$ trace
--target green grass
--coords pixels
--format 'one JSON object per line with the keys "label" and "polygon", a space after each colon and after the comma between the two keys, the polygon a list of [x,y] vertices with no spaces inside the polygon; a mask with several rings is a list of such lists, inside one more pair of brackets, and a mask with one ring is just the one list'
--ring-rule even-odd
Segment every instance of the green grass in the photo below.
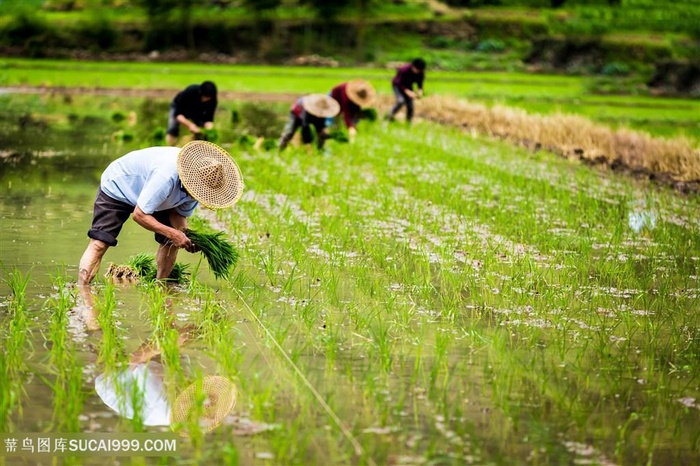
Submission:
{"label": "green grass", "polygon": [[[332,371],[317,381],[325,387],[362,386],[365,401],[349,409],[346,396],[327,392],[342,418],[361,425],[357,430],[386,431],[390,438],[402,439],[420,431],[419,452],[453,451],[449,438],[466,440],[470,454],[507,465],[539,448],[542,461],[567,462],[576,458],[576,444],[591,445],[597,455],[628,465],[650,456],[662,463],[696,457],[693,437],[681,434],[694,416],[676,401],[675,390],[697,392],[699,382],[692,372],[698,354],[677,330],[681,326],[692,327],[696,291],[686,296],[682,290],[697,287],[697,262],[680,259],[699,256],[698,225],[685,214],[678,225],[665,222],[637,235],[627,226],[627,214],[639,208],[636,199],[641,194],[662,218],[694,210],[697,200],[684,200],[644,191],[622,180],[610,179],[604,188],[595,173],[570,169],[566,164],[546,156],[532,156],[500,144],[468,140],[454,132],[428,126],[409,132],[400,126],[370,130],[356,147],[333,146],[333,157],[306,157],[300,154],[245,157],[253,193],[237,208],[220,216],[238,230],[243,225],[265,225],[271,240],[247,242],[246,250],[257,273],[267,278],[268,291],[247,291],[251,309],[266,309],[264,324],[272,330],[283,324],[277,338],[292,355],[300,349],[312,375],[317,357],[331,362]],[[380,463],[395,451],[366,434],[363,443]],[[681,357],[689,368],[668,378],[667,372],[681,363],[670,352],[676,344],[688,349]],[[478,431],[474,414],[489,409],[489,429]],[[665,263],[682,267],[654,276],[650,270]],[[683,452],[666,450],[667,442],[684,442]],[[653,413],[662,413],[668,424],[660,425]],[[404,422],[401,413],[407,409],[412,422]],[[266,414],[274,420],[284,416],[277,412]],[[283,202],[274,202],[284,186]],[[293,281],[289,286],[281,284],[285,276]],[[626,414],[610,419],[609,412]],[[524,442],[521,432],[532,432]]]}
{"label": "green grass", "polygon": [[[205,79],[215,80],[221,92],[269,92],[301,94],[313,92],[327,92],[338,83],[351,78],[363,78],[372,82],[380,95],[391,95],[390,81],[393,75],[393,70],[358,68],[316,68],[178,64],[70,62],[55,60],[3,59],[0,64],[4,72],[0,85],[11,86],[55,86],[62,87],[160,89],[174,94],[187,85]],[[663,136],[683,135],[696,140],[700,140],[700,129],[697,125],[697,116],[700,111],[700,105],[696,100],[656,97],[641,95],[598,95],[589,90],[595,87],[595,79],[586,77],[536,75],[513,72],[441,72],[428,70],[425,88],[427,93],[449,95],[486,103],[502,103],[523,108],[534,113],[564,112],[583,115],[613,126],[629,126]],[[222,105],[228,104],[222,98]]]}
{"label": "green grass", "polygon": [[[544,151],[535,152],[421,121],[411,126],[362,121],[355,144],[327,143],[328,152],[311,154],[291,146],[285,152],[242,150],[231,141],[229,127],[221,133],[222,144],[234,155],[246,181],[246,191],[236,207],[219,211],[196,211],[211,226],[228,232],[241,256],[229,281],[217,281],[201,267],[193,272],[191,287],[167,292],[158,287],[96,286],[102,332],[92,336],[97,367],[89,372],[116,371],[144,340],[158,344],[170,398],[207,375],[223,375],[234,380],[240,392],[234,420],[202,438],[199,433],[173,463],[220,463],[237,458],[271,457],[279,464],[504,464],[646,464],[694,464],[700,460],[697,407],[700,393],[697,309],[700,297],[700,231],[698,199],[566,161]],[[3,178],[26,204],[35,198],[56,215],[72,209],[77,192],[69,190],[58,200],[18,183],[50,185],[66,176],[57,166],[82,167],[81,153],[114,157],[131,147],[108,140],[91,154],[79,141],[63,140],[54,166],[37,156]],[[26,327],[37,328],[47,321],[48,333],[34,332],[38,351],[68,335],[61,331],[65,294],[52,294],[51,315],[30,294],[24,302]],[[79,97],[71,104],[86,113],[111,109],[97,129],[112,128],[109,114],[141,100]],[[37,117],[51,117],[67,107],[60,97],[9,96],[13,109],[29,101]],[[25,274],[6,273],[0,296],[34,293]],[[56,348],[46,359],[84,368],[91,358],[69,346],[65,353]],[[139,419],[116,421],[114,417],[100,421],[120,432],[148,430]],[[72,183],[86,206],[94,199],[95,182]],[[26,396],[37,405],[53,403],[43,392],[28,390]],[[30,431],[31,421],[13,416],[12,431]],[[85,242],[66,245],[77,259]],[[107,409],[86,403],[82,407],[88,415]],[[636,230],[629,219],[654,217]],[[259,432],[250,438],[237,438],[237,430]],[[185,326],[192,327],[191,339],[181,342]],[[120,249],[137,239],[120,236]],[[34,140],[33,152],[46,148],[41,139]],[[139,246],[154,247],[151,234]],[[30,356],[27,369],[40,371]],[[37,272],[32,281],[50,283]],[[9,342],[8,325],[0,333]],[[21,238],[24,229],[7,233]]]}

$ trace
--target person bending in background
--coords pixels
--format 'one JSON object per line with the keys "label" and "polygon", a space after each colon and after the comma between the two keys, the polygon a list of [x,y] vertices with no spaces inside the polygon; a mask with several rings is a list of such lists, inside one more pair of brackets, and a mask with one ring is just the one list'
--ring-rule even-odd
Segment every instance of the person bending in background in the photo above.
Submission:
{"label": "person bending in background", "polygon": [[315,129],[318,149],[322,149],[328,136],[328,131],[326,127],[326,119],[334,117],[338,114],[340,107],[339,103],[330,96],[321,94],[311,94],[300,98],[292,105],[288,121],[284,128],[278,144],[280,151],[284,150],[298,129],[301,128],[302,143],[306,145],[309,152],[311,152],[311,144],[313,140],[312,127]]}
{"label": "person bending in background", "polygon": [[368,82],[364,80],[354,80],[342,83],[334,87],[331,91],[330,96],[336,100],[340,106],[340,111],[348,131],[350,143],[354,142],[357,131],[356,126],[362,114],[362,109],[367,108],[372,106],[376,97],[376,93],[372,85]]}
{"label": "person bending in background", "polygon": [[206,129],[212,129],[214,125],[214,116],[217,105],[217,89],[215,84],[210,81],[205,81],[201,84],[194,84],[187,87],[182,91],[177,94],[171,103],[166,140],[168,145],[173,146],[177,144],[181,124],[187,127],[197,138],[201,137],[202,127]]}
{"label": "person bending in background", "polygon": [[[425,75],[426,63],[422,58],[416,58],[410,63],[399,67],[395,76],[392,81],[393,91],[396,99],[396,103],[392,108],[388,117],[390,121],[393,121],[396,114],[405,104],[406,107],[406,121],[410,123],[412,119],[414,111],[413,100],[422,97],[423,91],[423,84]],[[413,84],[417,84],[417,91],[413,90]]]}

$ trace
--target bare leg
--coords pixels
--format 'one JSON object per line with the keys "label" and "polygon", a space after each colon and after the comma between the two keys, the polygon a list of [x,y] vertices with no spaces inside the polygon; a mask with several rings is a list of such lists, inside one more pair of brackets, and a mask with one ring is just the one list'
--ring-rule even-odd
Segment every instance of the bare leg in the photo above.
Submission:
{"label": "bare leg", "polygon": [[160,280],[168,278],[173,268],[176,261],[179,248],[176,247],[170,244],[160,244],[156,256],[157,273],[156,278]]}
{"label": "bare leg", "polygon": [[79,267],[78,285],[89,285],[95,277],[99,269],[103,257],[109,247],[107,244],[99,240],[91,239],[89,244],[80,260]]}
{"label": "bare leg", "polygon": [[76,308],[81,314],[89,330],[98,330],[97,314],[94,305],[94,298],[90,288],[90,284],[94,279],[99,269],[103,257],[109,247],[110,246],[100,240],[91,239],[80,261],[79,268],[78,287],[80,294],[81,301]]}
{"label": "bare leg", "polygon": [[98,319],[98,313],[94,304],[94,297],[90,285],[86,284],[79,284],[78,287],[81,301],[78,304],[75,309],[80,315],[85,323],[86,327],[91,331],[100,330],[100,327]]}

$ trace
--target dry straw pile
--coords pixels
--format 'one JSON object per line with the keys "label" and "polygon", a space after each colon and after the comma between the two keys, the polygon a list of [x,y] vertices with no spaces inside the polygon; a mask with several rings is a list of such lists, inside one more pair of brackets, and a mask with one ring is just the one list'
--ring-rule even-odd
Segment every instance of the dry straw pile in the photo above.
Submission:
{"label": "dry straw pile", "polygon": [[583,117],[563,114],[543,115],[529,114],[524,110],[498,106],[491,108],[481,104],[470,103],[450,97],[427,97],[420,105],[419,113],[425,118],[441,123],[460,127],[503,139],[535,149],[543,148],[563,156],[577,158],[595,163],[602,163],[615,167],[625,167],[631,170],[665,175],[675,181],[686,182],[700,180],[700,149],[684,138],[665,139],[653,137],[645,133],[624,129],[615,130],[595,123]]}

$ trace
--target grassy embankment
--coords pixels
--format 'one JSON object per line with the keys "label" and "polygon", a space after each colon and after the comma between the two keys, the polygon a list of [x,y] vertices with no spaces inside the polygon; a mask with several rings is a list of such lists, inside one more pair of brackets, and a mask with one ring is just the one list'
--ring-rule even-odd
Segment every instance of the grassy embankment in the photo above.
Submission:
{"label": "grassy embankment", "polygon": [[[204,461],[233,464],[271,456],[279,463],[354,464],[358,450],[361,464],[496,463],[558,464],[587,461],[597,464],[686,464],[699,461],[697,401],[700,397],[697,306],[700,287],[700,225],[697,220],[698,200],[646,188],[622,178],[607,178],[587,168],[577,168],[545,152],[533,154],[504,143],[425,123],[413,126],[362,123],[356,145],[329,144],[330,156],[311,156],[293,148],[283,153],[237,150],[227,142],[244,172],[247,192],[237,207],[208,216],[219,228],[230,230],[243,256],[232,282],[196,281],[165,304],[161,294],[148,288],[106,288],[97,290],[103,336],[94,340],[101,365],[118,368],[121,349],[138,347],[134,332],[162,342],[166,382],[173,391],[211,371],[235,379],[241,392],[236,414],[262,433],[248,440],[231,435],[242,425],[223,426],[204,441],[199,436],[180,453]],[[3,328],[3,361],[25,361],[23,369],[35,370],[46,340],[60,341],[64,286],[60,280],[44,309],[39,298],[24,296],[21,274],[7,278],[15,297]],[[56,355],[50,360],[68,362],[65,383],[55,383],[56,396],[73,386],[69,374],[86,364],[85,355]],[[54,315],[50,333],[33,332],[33,346],[20,337],[37,315]],[[191,347],[178,347],[178,326],[189,323],[196,327]],[[128,306],[120,305],[123,295],[141,294],[141,323]],[[138,419],[116,423],[116,431],[138,431],[144,428]],[[16,403],[0,413],[21,428]],[[86,380],[74,398],[92,395],[92,385]],[[308,389],[308,382],[328,404],[326,410]],[[74,409],[66,413],[66,422],[80,422]],[[20,392],[22,377],[13,375],[13,386]],[[343,433],[331,413],[348,429]],[[29,391],[22,403],[33,402]]]}
{"label": "grassy embankment", "polygon": [[[0,46],[24,49],[24,56],[42,57],[70,49],[98,53],[136,53],[185,49],[192,53],[217,52],[239,56],[241,60],[279,62],[298,55],[317,53],[337,60],[347,65],[369,63],[380,65],[422,55],[435,67],[447,70],[524,70],[523,61],[542,38],[570,42],[565,55],[541,64],[580,74],[631,75],[635,89],[649,77],[656,60],[697,58],[700,12],[696,1],[680,3],[667,1],[629,0],[613,8],[604,1],[579,3],[572,0],[559,9],[549,8],[549,2],[507,1],[501,7],[445,8],[417,0],[400,3],[376,2],[363,14],[351,7],[337,18],[340,26],[325,27],[328,17],[319,18],[308,6],[286,2],[275,10],[260,14],[233,3],[222,9],[208,4],[193,2],[187,12],[174,8],[156,18],[149,19],[144,9],[115,0],[110,8],[96,8],[94,4],[75,2],[53,2],[59,11],[38,10],[42,2],[34,2],[37,8],[25,8],[23,17],[12,1],[0,5]],[[616,92],[629,92],[629,86],[616,86]]]}

